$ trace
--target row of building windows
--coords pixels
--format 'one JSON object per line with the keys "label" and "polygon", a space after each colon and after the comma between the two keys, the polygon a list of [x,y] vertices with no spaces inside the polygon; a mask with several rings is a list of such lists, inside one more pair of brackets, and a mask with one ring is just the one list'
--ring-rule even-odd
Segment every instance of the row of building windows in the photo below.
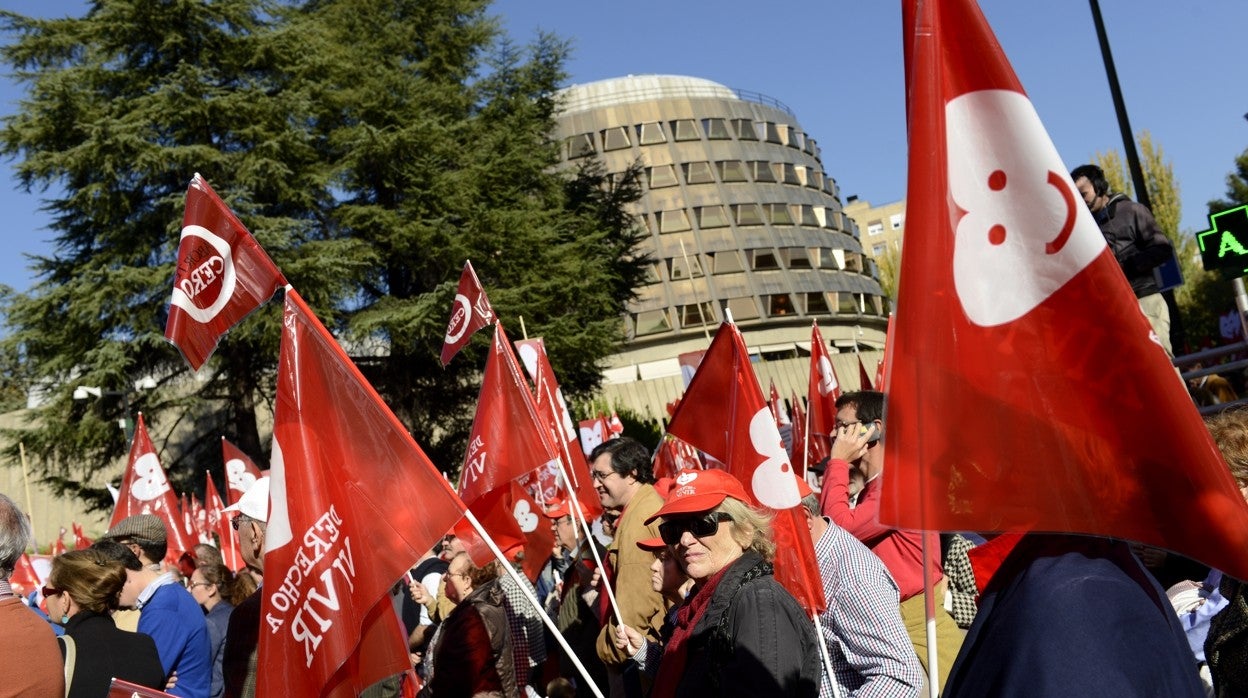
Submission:
{"label": "row of building windows", "polygon": [[645,181],[649,189],[655,190],[679,185],[678,170],[686,185],[722,183],[772,183],[794,185],[823,191],[835,197],[839,194],[834,178],[826,177],[821,170],[784,162],[725,160],[716,162],[704,161],[689,162],[678,165],[659,165],[645,168]]}
{"label": "row of building windows", "polygon": [[[885,230],[884,224],[882,220],[874,220],[868,222],[867,229],[868,236],[873,236],[883,234]],[[899,230],[904,224],[904,213],[890,215],[889,222],[889,230]]]}
{"label": "row of building windows", "polygon": [[607,152],[628,148],[634,145],[645,146],[663,144],[669,142],[733,140],[764,142],[788,146],[818,158],[820,152],[815,140],[791,125],[769,122],[760,122],[745,118],[705,118],[700,119],[679,119],[612,127],[598,131],[576,134],[565,139],[565,158],[570,159],[585,157],[600,152]]}
{"label": "row of building windows", "polygon": [[[814,315],[829,315],[834,311],[839,315],[883,315],[884,305],[880,297],[842,292],[811,292],[807,293],[786,293],[728,299],[725,304],[734,321],[745,321],[766,318],[780,318],[797,314]],[[684,329],[691,329],[715,325],[722,321],[719,308],[710,301],[674,307],[633,313],[629,317],[631,334],[636,338]]]}
{"label": "row of building windows", "polygon": [[[825,207],[802,204],[769,203],[751,203],[745,204],[716,205],[655,211],[655,224],[660,234],[677,233],[692,230],[692,222],[696,221],[699,229],[704,230],[728,227],[733,224],[739,227],[760,226],[768,224],[776,226],[807,226],[849,232],[853,227],[841,211]],[[649,219],[643,219],[649,228]]]}
{"label": "row of building windows", "polygon": [[675,281],[691,278],[699,278],[705,275],[703,257],[713,276],[741,272],[748,268],[753,271],[768,271],[785,269],[798,270],[844,270],[862,274],[864,265],[862,255],[853,251],[825,248],[794,247],[777,249],[771,248],[720,251],[701,255],[685,255],[665,259],[651,265],[647,280],[652,283],[659,281],[658,270],[660,265],[666,269],[668,279]]}

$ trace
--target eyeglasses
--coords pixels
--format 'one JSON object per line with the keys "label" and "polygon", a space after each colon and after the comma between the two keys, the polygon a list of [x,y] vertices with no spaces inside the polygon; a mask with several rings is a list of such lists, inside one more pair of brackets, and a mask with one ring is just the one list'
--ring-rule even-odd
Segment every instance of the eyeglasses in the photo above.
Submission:
{"label": "eyeglasses", "polygon": [[471,575],[467,573],[463,572],[454,573],[450,572],[446,572],[447,576],[454,577],[459,577],[466,580],[471,580]]}
{"label": "eyeglasses", "polygon": [[856,425],[863,424],[862,420],[858,420],[850,422],[845,422],[838,420],[834,423],[835,428],[838,430],[850,427]]}
{"label": "eyeglasses", "polygon": [[668,545],[677,545],[686,531],[698,538],[708,537],[717,533],[719,523],[732,520],[731,516],[723,512],[713,512],[703,516],[682,518],[665,521],[658,526],[661,539]]}
{"label": "eyeglasses", "polygon": [[191,582],[187,584],[187,589],[193,589],[202,586],[204,587],[213,585],[212,583],[206,582]]}
{"label": "eyeglasses", "polygon": [[46,599],[61,595],[64,591],[64,590],[44,586],[41,590],[43,597]]}
{"label": "eyeglasses", "polygon": [[232,527],[234,531],[238,531],[245,518],[244,514],[239,513],[232,517],[230,521]]}
{"label": "eyeglasses", "polygon": [[608,471],[604,473],[596,470],[591,469],[591,477],[593,481],[600,482],[604,481],[612,475],[617,473],[614,470]]}

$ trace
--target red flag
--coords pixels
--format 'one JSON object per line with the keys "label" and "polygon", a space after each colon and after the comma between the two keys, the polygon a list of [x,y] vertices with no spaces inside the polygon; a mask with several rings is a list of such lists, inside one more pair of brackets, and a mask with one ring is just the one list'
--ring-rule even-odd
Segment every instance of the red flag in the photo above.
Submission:
{"label": "red flag", "polygon": [[40,588],[43,584],[32,563],[27,553],[22,552],[8,581],[13,588],[21,594],[25,595]]}
{"label": "red flag", "polygon": [[211,475],[206,475],[205,504],[206,523],[210,532],[215,533],[224,563],[230,570],[237,571],[243,569],[246,565],[239,551],[237,539],[233,533],[229,518],[221,513],[226,506],[220,496]]}
{"label": "red flag", "polygon": [[579,421],[579,438],[583,453],[587,458],[598,445],[609,439],[609,429],[604,419],[600,416],[594,418]]}
{"label": "red flag", "polygon": [[487,326],[495,320],[495,314],[469,260],[463,268],[441,352],[441,364],[445,367],[450,361],[468,342],[477,331]]}
{"label": "red flag", "polygon": [[913,23],[905,39],[911,50],[909,212],[912,231],[906,237],[891,363],[881,521],[897,527],[944,530],[1077,532],[1135,540],[1181,553],[1240,578],[1248,578],[1248,508],[1163,350],[1157,344],[1130,288],[982,14],[971,0],[906,4]]}
{"label": "red flag", "polygon": [[67,552],[67,549],[63,539],[67,531],[64,527],[61,527],[57,539],[54,541],[51,552],[52,556],[58,556]]}
{"label": "red flag", "polygon": [[501,324],[497,322],[490,353],[487,362],[466,456],[461,472],[459,494],[463,501],[470,505],[483,494],[551,464],[557,458],[546,429],[538,420],[534,404]]}
{"label": "red flag", "polygon": [[[523,364],[534,382],[536,407],[539,418],[548,428],[557,447],[558,456],[562,459],[572,481],[571,488],[582,505],[595,518],[603,513],[600,501],[593,488],[585,453],[580,447],[577,426],[572,419],[545,350],[542,338],[514,341]],[[562,497],[558,489],[560,483],[548,467],[538,471],[541,486],[539,503]]]}
{"label": "red flag", "polygon": [[208,526],[206,511],[196,495],[192,492],[190,496],[191,510],[191,516],[196,538],[199,543],[209,544],[213,544],[211,530]]}
{"label": "red flag", "polygon": [[75,550],[85,549],[91,546],[93,541],[86,537],[80,524],[73,522],[72,526],[75,542]]}
{"label": "red flag", "polygon": [[182,553],[191,551],[184,529],[178,498],[168,481],[147,431],[143,414],[139,413],[126,469],[123,475],[117,503],[110,521],[110,529],[131,515],[150,514],[162,518],[166,528],[168,550],[165,561],[175,565]]}
{"label": "red flag", "polygon": [[286,294],[284,327],[278,371],[270,486],[271,510],[267,528],[261,628],[257,696],[354,696],[380,678],[410,670],[407,648],[387,591],[463,515],[464,506],[420,448],[293,289]]}
{"label": "red flag", "polygon": [[792,399],[793,406],[792,431],[790,458],[799,477],[805,478],[806,473],[810,465],[822,459],[822,455],[815,447],[815,439],[807,440],[807,414],[796,394],[793,394]]}
{"label": "red flag", "polygon": [[770,399],[769,404],[778,429],[791,424],[791,420],[786,407],[780,396],[773,380],[770,380]]}
{"label": "red flag", "polygon": [[660,444],[654,456],[653,467],[656,480],[666,477],[673,478],[683,470],[693,469],[698,470],[702,469],[702,464],[695,448],[675,437],[668,435]]}
{"label": "red flag", "polygon": [[841,394],[840,385],[826,345],[816,324],[812,323],[810,372],[808,388],[809,431],[810,453],[808,465],[818,462],[830,454],[831,440],[835,433],[836,411],[835,403]]}
{"label": "red flag", "polygon": [[613,439],[621,437],[623,435],[624,427],[617,413],[614,409],[611,415],[607,420],[608,431],[610,435],[609,438]]}
{"label": "red flag", "polygon": [[726,464],[726,469],[742,482],[756,504],[775,510],[773,529],[777,550],[774,562],[776,578],[792,593],[808,612],[820,612],[826,607],[820,575],[805,520],[799,512],[800,497],[794,472],[751,366],[747,349],[735,325],[725,322],[719,329],[668,427],[668,432]]}
{"label": "red flag", "polygon": [[[525,552],[522,568],[523,573],[534,583],[550,556],[555,540],[549,521],[542,516],[542,509],[519,483],[512,482],[480,497],[469,507],[503,554],[513,561],[515,552],[522,547]],[[454,531],[475,565],[482,566],[494,559],[493,553],[467,520],[463,519],[456,526]]]}
{"label": "red flag", "polygon": [[233,505],[261,476],[261,471],[248,456],[222,436],[222,446],[227,489],[228,504]]}
{"label": "red flag", "polygon": [[877,390],[884,392],[888,392],[887,376],[886,370],[895,334],[895,325],[893,321],[893,316],[890,314],[887,325],[884,355],[877,364],[875,384]]}
{"label": "red flag", "polygon": [[872,390],[873,386],[860,353],[858,356],[858,364],[860,376],[860,390]]}
{"label": "red flag", "polygon": [[193,370],[198,370],[213,353],[221,337],[251,312],[264,303],[287,282],[246,228],[199,174],[195,174],[188,187],[186,205],[165,338],[177,347]]}

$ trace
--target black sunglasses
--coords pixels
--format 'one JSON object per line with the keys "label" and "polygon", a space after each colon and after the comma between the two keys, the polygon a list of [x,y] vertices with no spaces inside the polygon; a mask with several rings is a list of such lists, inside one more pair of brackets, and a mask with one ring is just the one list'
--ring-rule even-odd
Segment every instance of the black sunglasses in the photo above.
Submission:
{"label": "black sunglasses", "polygon": [[701,538],[711,536],[717,533],[719,523],[732,520],[731,516],[723,512],[714,512],[698,517],[688,517],[669,520],[663,522],[658,526],[661,539],[668,545],[676,545],[687,530],[695,537]]}

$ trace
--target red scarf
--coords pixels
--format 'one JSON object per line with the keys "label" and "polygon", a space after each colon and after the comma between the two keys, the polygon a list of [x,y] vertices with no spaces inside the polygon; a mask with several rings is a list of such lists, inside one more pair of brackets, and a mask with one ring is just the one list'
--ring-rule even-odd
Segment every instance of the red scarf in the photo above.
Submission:
{"label": "red scarf", "polygon": [[675,696],[678,684],[684,673],[688,654],[687,642],[692,636],[693,631],[709,606],[717,586],[732,564],[729,564],[712,576],[702,585],[694,590],[677,612],[675,624],[672,634],[664,650],[659,670],[651,694],[651,698],[670,698]]}

